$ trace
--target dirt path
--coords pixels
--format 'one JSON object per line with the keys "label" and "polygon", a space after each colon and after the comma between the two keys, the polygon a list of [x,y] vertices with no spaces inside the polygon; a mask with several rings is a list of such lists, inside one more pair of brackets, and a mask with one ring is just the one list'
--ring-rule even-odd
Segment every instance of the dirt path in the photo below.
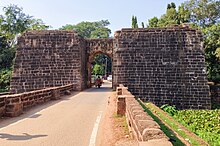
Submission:
{"label": "dirt path", "polygon": [[116,114],[116,95],[114,91],[109,98],[108,101],[108,105],[106,110],[106,114],[104,116],[102,122],[101,120],[100,129],[101,129],[98,134],[98,137],[102,138],[98,141],[97,146],[136,146],[138,145],[136,141],[132,139],[130,135],[129,136],[129,131],[126,122],[126,118],[124,117],[118,117]]}

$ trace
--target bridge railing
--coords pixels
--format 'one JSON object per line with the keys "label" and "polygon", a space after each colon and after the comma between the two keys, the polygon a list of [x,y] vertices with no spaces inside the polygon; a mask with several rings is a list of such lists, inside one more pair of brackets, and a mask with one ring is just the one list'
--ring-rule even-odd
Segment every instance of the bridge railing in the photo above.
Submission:
{"label": "bridge railing", "polygon": [[139,143],[139,145],[151,144],[147,142],[151,141],[158,142],[161,144],[166,145],[173,145],[168,141],[169,139],[163,132],[160,128],[160,126],[154,121],[152,117],[147,114],[135,98],[136,97],[130,93],[132,92],[129,92],[128,88],[123,86],[124,85],[119,85],[116,90],[117,98],[117,114],[120,115],[125,115],[126,117],[129,128],[132,133],[132,134]]}
{"label": "bridge railing", "polygon": [[23,110],[48,101],[51,100],[55,100],[60,98],[61,96],[71,94],[71,90],[72,92],[74,90],[76,85],[72,84],[71,84],[63,86],[47,88],[45,89],[32,91],[19,94],[4,95],[0,96],[0,117],[4,116],[11,117],[17,116],[21,114],[22,114]]}

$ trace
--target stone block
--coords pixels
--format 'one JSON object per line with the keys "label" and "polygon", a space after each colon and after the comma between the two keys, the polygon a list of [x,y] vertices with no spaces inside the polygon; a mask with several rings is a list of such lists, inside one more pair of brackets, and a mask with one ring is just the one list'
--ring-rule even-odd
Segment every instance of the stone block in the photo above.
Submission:
{"label": "stone block", "polygon": [[119,98],[118,97],[117,104],[117,114],[120,115],[125,115],[126,109],[126,107],[125,98],[123,97]]}
{"label": "stone block", "polygon": [[173,146],[171,142],[166,139],[154,139],[156,140],[152,140],[141,142],[139,142],[139,146]]}
{"label": "stone block", "polygon": [[55,100],[60,99],[61,94],[60,96],[60,90],[58,89],[54,89],[50,92],[52,92],[51,100]]}
{"label": "stone block", "polygon": [[136,123],[139,131],[140,131],[141,134],[143,134],[144,129],[148,128],[149,130],[149,128],[160,129],[160,127],[155,121],[151,120],[135,120]]}
{"label": "stone block", "polygon": [[23,103],[14,103],[16,104],[12,104],[6,105],[5,112],[5,116],[10,117],[15,117],[20,115],[21,113],[22,115],[23,109]]}
{"label": "stone block", "polygon": [[145,141],[159,139],[167,139],[168,140],[167,136],[163,133],[164,132],[159,129],[149,128],[147,128],[143,130],[143,140]]}

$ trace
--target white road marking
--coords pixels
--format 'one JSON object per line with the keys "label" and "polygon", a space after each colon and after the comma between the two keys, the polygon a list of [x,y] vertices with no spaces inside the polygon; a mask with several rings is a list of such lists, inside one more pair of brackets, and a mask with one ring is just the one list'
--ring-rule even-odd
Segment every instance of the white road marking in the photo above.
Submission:
{"label": "white road marking", "polygon": [[[11,126],[15,125],[24,121],[29,118],[30,118],[36,114],[39,114],[41,112],[36,112],[38,113],[35,113],[29,116],[24,118],[24,119],[19,120],[4,127],[0,128],[0,130],[2,130]],[[16,117],[15,116],[15,118],[16,118]]]}
{"label": "white road marking", "polygon": [[101,119],[102,115],[102,111],[100,111],[95,123],[93,129],[90,139],[90,141],[89,146],[95,146],[97,133],[98,133],[98,129]]}

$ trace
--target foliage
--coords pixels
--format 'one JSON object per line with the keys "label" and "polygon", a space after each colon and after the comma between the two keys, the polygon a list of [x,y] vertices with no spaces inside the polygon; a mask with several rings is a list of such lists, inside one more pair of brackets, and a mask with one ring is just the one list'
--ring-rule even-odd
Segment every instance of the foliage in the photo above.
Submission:
{"label": "foliage", "polygon": [[178,16],[177,12],[175,8],[169,8],[171,9],[167,9],[166,14],[162,15],[158,22],[158,26],[162,27],[167,26],[171,24],[177,24],[178,20]]}
{"label": "foliage", "polygon": [[8,45],[6,37],[0,35],[0,71],[3,68],[10,68],[12,66],[14,57],[15,57],[15,48],[13,47],[9,47],[9,45]]}
{"label": "foliage", "polygon": [[204,145],[204,143],[200,141],[196,140],[198,139],[196,138],[190,134],[188,134],[188,132],[184,129],[182,125],[181,125],[174,119],[170,117],[169,117],[162,112],[161,111],[158,107],[151,103],[146,103],[145,106],[157,116],[161,118],[160,119],[172,128],[172,130],[174,130],[179,135],[186,140],[191,144],[194,146],[197,146]]}
{"label": "foliage", "polygon": [[177,14],[178,12],[177,17],[178,17],[177,20],[178,18],[177,23],[180,24],[185,23],[189,23],[190,21],[190,15],[191,17],[190,12],[188,9],[189,8],[184,7],[184,4],[182,4],[178,7],[178,10]]}
{"label": "foliage", "polygon": [[215,82],[220,82],[220,60],[218,57],[218,48],[220,48],[220,22],[219,24],[215,24],[209,27],[203,28],[203,33],[205,38],[204,41],[205,54],[207,69],[208,79]]}
{"label": "foliage", "polygon": [[171,116],[173,116],[177,114],[177,110],[175,106],[171,106],[167,104],[164,105],[163,104],[160,108],[164,111],[166,112]]}
{"label": "foliage", "polygon": [[220,1],[212,0],[190,0],[183,3],[184,7],[189,10],[190,14],[190,22],[194,23],[203,28],[209,26],[210,26],[219,22],[220,18]]}
{"label": "foliage", "polygon": [[0,92],[3,91],[7,91],[9,89],[10,79],[11,78],[12,70],[10,69],[4,69],[0,70]]}
{"label": "foliage", "polygon": [[216,103],[212,103],[212,109],[220,109],[220,104]]}
{"label": "foliage", "polygon": [[[112,63],[111,58],[110,58],[107,56],[103,54],[100,54],[96,55],[92,63],[92,67],[93,65],[94,67],[96,63],[97,64],[104,67],[103,73],[104,72],[103,74],[105,74],[106,60],[107,58],[107,74],[110,74],[112,71]],[[94,73],[97,71],[94,71],[95,68],[93,67],[93,70],[92,72]]]}
{"label": "foliage", "polygon": [[220,60],[220,48],[217,48],[215,52],[216,57]]}
{"label": "foliage", "polygon": [[156,17],[154,17],[148,20],[148,24],[147,27],[149,28],[158,27],[158,23],[159,19]]}
{"label": "foliage", "polygon": [[136,18],[136,16],[132,16],[132,28],[138,28],[137,16]]}
{"label": "foliage", "polygon": [[15,45],[17,36],[25,31],[29,29],[31,30],[38,29],[46,29],[50,27],[46,25],[45,25],[41,19],[36,19],[24,13],[22,8],[21,8],[16,5],[9,5],[8,7],[4,7],[3,9],[4,15],[0,15],[1,20],[0,23],[0,31],[8,40],[10,46],[11,46]]}
{"label": "foliage", "polygon": [[144,22],[141,23],[143,29],[144,27],[145,29]]}
{"label": "foliage", "polygon": [[68,24],[64,26],[61,27],[60,30],[73,30],[77,31],[80,35],[86,38],[108,38],[110,36],[111,32],[112,31],[108,28],[106,27],[111,23],[107,20],[100,20],[102,21],[88,22],[84,22],[84,21],[79,23],[75,25]]}
{"label": "foliage", "polygon": [[92,74],[97,75],[103,75],[105,73],[104,66],[104,65],[95,64],[92,70]]}
{"label": "foliage", "polygon": [[220,145],[220,122],[219,124],[220,118],[220,110],[218,109],[214,109],[216,110],[184,110],[178,111],[178,115],[177,113],[174,117],[181,123],[189,129],[200,137],[205,140],[211,145],[215,146]]}
{"label": "foliage", "polygon": [[4,14],[0,15],[0,92],[8,90],[10,81],[11,71],[16,50],[15,46],[17,41],[17,37],[25,31],[28,30],[40,30],[49,28],[49,26],[45,25],[41,19],[36,19],[24,13],[22,8],[21,8],[16,5],[10,5],[8,6],[3,8],[3,10]]}
{"label": "foliage", "polygon": [[174,106],[170,106],[166,104],[160,107],[162,109],[170,115],[174,117],[179,122],[185,126],[191,131],[198,135],[200,137],[205,140],[211,145],[220,145],[220,122],[219,124],[220,118],[220,109],[208,110],[182,110],[178,111]]}

